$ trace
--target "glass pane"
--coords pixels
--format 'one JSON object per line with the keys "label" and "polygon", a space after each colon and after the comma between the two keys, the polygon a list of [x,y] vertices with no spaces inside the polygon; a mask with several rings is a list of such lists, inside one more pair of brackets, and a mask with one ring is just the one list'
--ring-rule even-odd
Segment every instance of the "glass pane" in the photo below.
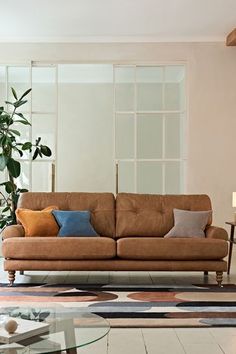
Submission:
{"label": "glass pane", "polygon": [[[8,181],[7,172],[7,170],[3,170],[5,171],[0,171],[0,183],[2,183]],[[0,186],[0,191],[5,197],[7,194],[5,190],[5,187],[4,186]],[[5,205],[5,203],[4,199],[0,194],[0,207],[4,205]]]}
{"label": "glass pane", "polygon": [[[19,98],[27,89],[31,88],[30,87],[30,68],[28,67],[8,67],[8,99],[10,102],[15,101],[15,99],[12,94],[11,89],[12,86],[15,90]],[[18,112],[21,111],[25,112],[30,110],[30,99],[31,95],[30,94],[24,98],[28,101],[18,109]],[[12,107],[9,106],[9,110],[12,110]]]}
{"label": "glass pane", "polygon": [[119,161],[118,178],[118,191],[121,192],[130,192],[130,193],[134,192],[134,164],[133,162]]}
{"label": "glass pane", "polygon": [[138,67],[137,70],[137,110],[145,111],[162,110],[163,106],[163,67]]}
{"label": "glass pane", "polygon": [[182,122],[182,118],[180,115],[174,114],[167,114],[165,120],[165,157],[168,158],[180,158],[182,154],[181,155],[181,150]]}
{"label": "glass pane", "polygon": [[115,99],[116,111],[133,111],[134,109],[134,92],[135,72],[135,68],[133,67],[116,67],[115,70]]}
{"label": "glass pane", "polygon": [[116,116],[116,158],[133,158],[134,156],[134,116],[131,114],[119,114],[117,115]]}
{"label": "glass pane", "polygon": [[86,84],[91,83],[89,84],[102,83],[109,84],[113,85],[113,66],[109,64],[60,64],[58,67],[58,82],[65,84],[71,83],[78,84]]}
{"label": "glass pane", "polygon": [[56,128],[56,115],[34,114],[32,116],[32,142],[34,143],[36,139],[36,138],[41,137],[41,142],[43,145],[47,145],[52,151],[52,156],[49,158],[53,159],[55,156],[55,150]]}
{"label": "glass pane", "polygon": [[5,106],[6,94],[5,76],[5,66],[0,66],[0,106]]}
{"label": "glass pane", "polygon": [[181,163],[179,162],[166,162],[165,167],[165,193],[168,194],[177,194],[181,193]]}
{"label": "glass pane", "polygon": [[32,163],[32,191],[37,192],[49,192],[51,191],[52,183],[52,163],[50,162],[46,162],[38,161]]}
{"label": "glass pane", "polygon": [[137,189],[138,193],[154,193],[161,194],[162,192],[162,163],[160,162],[138,162],[137,165]]}
{"label": "glass pane", "polygon": [[[14,125],[12,125],[12,129],[18,130],[19,131],[21,135],[16,137],[17,141],[17,142],[22,143],[26,143],[24,142],[30,141],[30,126],[19,123],[14,123]],[[29,157],[29,152],[28,150],[23,152],[23,158],[28,159]],[[20,156],[18,152],[16,151],[13,152],[13,157],[16,158],[20,158]],[[30,122],[29,116],[25,115],[24,114],[25,118],[27,118]]]}
{"label": "glass pane", "polygon": [[17,186],[20,188],[24,188],[29,189],[30,183],[30,163],[27,161],[20,161],[21,165],[21,173],[19,177],[17,179]]}
{"label": "glass pane", "polygon": [[184,88],[185,84],[185,74],[184,67],[182,66],[167,66],[165,69],[165,95],[164,93],[165,109],[168,110],[183,110],[185,106],[185,92]]}
{"label": "glass pane", "polygon": [[32,111],[53,112],[57,111],[56,110],[56,67],[33,67],[32,70]]}
{"label": "glass pane", "polygon": [[137,158],[162,158],[162,130],[163,122],[162,115],[158,114],[138,114],[137,117]]}
{"label": "glass pane", "polygon": [[112,117],[114,109],[113,65],[101,65],[67,64],[58,66],[58,77],[59,81],[58,90],[58,110],[59,114],[58,125],[58,141],[57,172],[59,177],[57,181],[57,191],[87,191],[95,192],[114,191],[114,162],[112,154],[114,147],[114,138],[113,134],[114,126]]}

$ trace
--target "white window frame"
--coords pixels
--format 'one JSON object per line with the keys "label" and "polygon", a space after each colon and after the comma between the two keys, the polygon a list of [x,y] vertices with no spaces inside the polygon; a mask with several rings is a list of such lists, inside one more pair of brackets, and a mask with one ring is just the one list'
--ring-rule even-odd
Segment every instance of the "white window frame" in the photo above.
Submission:
{"label": "white window frame", "polygon": [[[113,112],[113,121],[114,129],[113,133],[114,145],[114,158],[116,169],[116,193],[119,192],[119,162],[134,162],[134,192],[137,193],[137,162],[162,162],[162,194],[166,194],[165,181],[165,163],[169,161],[172,162],[178,162],[181,164],[180,193],[185,193],[186,189],[186,172],[187,150],[187,141],[186,132],[188,112],[188,91],[187,87],[188,69],[187,62],[181,62],[176,62],[147,63],[131,64],[113,64],[113,83],[114,87],[113,92],[114,97],[113,102],[114,111]],[[163,107],[164,107],[165,77],[165,66],[183,66],[185,70],[185,106],[183,110],[167,110],[141,111],[137,110],[137,83],[136,78],[137,68],[142,67],[163,67],[163,71],[164,75],[163,80],[162,93]],[[162,158],[149,159],[137,158],[137,118],[138,114],[163,114],[162,147]],[[135,68],[134,91],[134,105],[133,103],[134,110],[130,111],[122,111],[116,110],[116,86],[115,69],[118,68]],[[117,115],[134,114],[134,158],[117,158],[116,149],[116,123]],[[183,130],[182,133],[181,149],[182,155],[180,158],[165,158],[165,114],[179,114],[181,118]]]}
{"label": "white window frame", "polygon": [[[63,64],[109,64],[113,66],[113,143],[114,179],[116,181],[116,167],[120,161],[134,162],[135,166],[134,188],[137,193],[137,161],[159,161],[163,162],[168,161],[178,161],[182,162],[183,169],[182,167],[183,174],[181,184],[181,192],[186,193],[186,187],[187,175],[186,170],[187,158],[187,134],[189,110],[189,99],[188,92],[189,84],[188,80],[189,74],[189,66],[187,61],[180,61],[150,62],[152,61],[144,62],[122,61],[123,62],[105,61],[96,61],[91,62],[83,61],[51,61],[49,62],[35,61],[11,63],[0,63],[0,66],[5,66],[5,86],[6,90],[5,95],[6,101],[8,98],[8,67],[30,67],[30,87],[32,87],[32,67],[56,67],[56,77],[55,81],[56,89],[56,105],[55,110],[56,120],[55,143],[55,157],[52,159],[44,158],[33,161],[38,163],[51,161],[57,171],[58,134],[58,65]],[[137,114],[144,113],[163,113],[161,114],[170,113],[170,111],[137,111],[135,103],[135,111],[131,112],[120,111],[116,111],[115,106],[115,67],[125,67],[170,66],[176,66],[181,65],[185,67],[185,110],[181,111],[171,111],[171,113],[183,113],[183,126],[182,157],[178,159],[137,159],[137,144],[136,133],[134,138],[135,150],[135,155],[134,159],[116,159],[116,114],[134,113],[135,119],[135,133],[137,130]],[[42,114],[54,113],[52,112],[32,111],[32,98],[30,93],[28,100],[30,101],[30,110],[26,112],[29,116],[31,121],[33,113]],[[32,190],[32,160],[30,155],[28,159],[18,159],[21,161],[26,161],[30,163],[29,190]],[[165,183],[163,180],[163,194],[165,193]],[[30,139],[32,139],[32,129],[30,126]],[[163,145],[162,154],[164,151],[164,133],[163,136]],[[55,186],[57,186],[57,172],[56,174]],[[136,99],[136,81],[135,83],[135,101]],[[164,90],[165,81],[162,89]],[[164,173],[163,174],[163,179],[165,178]],[[115,189],[113,193],[117,193]],[[165,125],[163,123],[163,130]]]}
{"label": "white window frame", "polygon": [[[29,110],[22,110],[22,113],[27,115],[29,117],[29,121],[32,123],[32,115],[34,114],[47,115],[45,114],[55,115],[56,126],[55,133],[56,133],[55,140],[55,154],[54,158],[40,158],[32,161],[32,153],[28,152],[29,156],[28,158],[17,158],[15,159],[21,162],[29,162],[29,177],[28,186],[23,186],[31,191],[32,189],[32,163],[51,162],[52,166],[52,176],[56,169],[57,153],[57,143],[58,109],[58,65],[50,63],[43,63],[31,61],[26,63],[9,63],[11,64],[0,63],[0,67],[5,67],[5,101],[9,101],[9,68],[14,67],[22,67],[29,68],[29,88],[32,88],[33,83],[32,80],[32,71],[34,67],[55,67],[55,71],[56,75],[55,80],[56,100],[55,105],[55,111],[51,112],[41,111],[32,111],[32,102],[33,90],[27,97],[29,104]],[[29,128],[29,141],[32,141],[32,125]],[[54,187],[54,182],[55,181],[51,180],[51,189],[55,188]],[[5,178],[7,178],[7,173],[5,170]]]}

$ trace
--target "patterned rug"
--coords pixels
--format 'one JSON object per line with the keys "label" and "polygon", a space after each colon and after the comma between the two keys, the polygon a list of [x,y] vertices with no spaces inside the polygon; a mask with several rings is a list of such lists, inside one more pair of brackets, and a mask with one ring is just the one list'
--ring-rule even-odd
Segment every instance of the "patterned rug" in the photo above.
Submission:
{"label": "patterned rug", "polygon": [[212,285],[195,284],[191,285],[175,285],[171,286],[163,285],[148,285],[144,286],[132,285],[86,285],[66,284],[62,285],[56,284],[18,284],[10,288],[3,284],[0,286],[0,308],[9,307],[14,310],[17,306],[29,306],[33,307],[38,306],[46,307],[53,306],[70,308],[75,311],[87,311],[95,313],[107,319],[110,323],[111,327],[210,327],[214,326],[219,327],[236,327],[236,285],[232,284],[226,285],[222,288]]}

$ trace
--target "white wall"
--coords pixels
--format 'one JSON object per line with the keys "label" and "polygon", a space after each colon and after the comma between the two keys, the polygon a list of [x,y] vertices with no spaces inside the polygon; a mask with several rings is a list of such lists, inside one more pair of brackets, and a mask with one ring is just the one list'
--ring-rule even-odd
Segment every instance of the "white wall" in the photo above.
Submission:
{"label": "white wall", "polygon": [[62,44],[12,44],[2,43],[1,47],[0,62],[10,63],[18,61],[22,62],[32,60],[42,61],[95,62],[114,62],[118,63],[129,62],[151,63],[149,62],[187,61],[188,65],[189,110],[187,131],[188,155],[186,193],[208,193],[212,200],[214,213],[214,224],[225,226],[223,221],[232,219],[231,195],[232,191],[236,191],[236,166],[235,162],[236,140],[236,47],[226,47],[224,43],[171,43],[165,44],[145,43],[85,44]]}

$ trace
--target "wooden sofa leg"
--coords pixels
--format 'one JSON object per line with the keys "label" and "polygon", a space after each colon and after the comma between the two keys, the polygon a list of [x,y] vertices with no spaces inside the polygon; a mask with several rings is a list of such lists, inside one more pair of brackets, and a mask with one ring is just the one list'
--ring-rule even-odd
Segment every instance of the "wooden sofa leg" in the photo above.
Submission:
{"label": "wooden sofa leg", "polygon": [[22,270],[18,273],[20,273],[20,275],[24,275],[24,271]]}
{"label": "wooden sofa leg", "polygon": [[219,287],[224,287],[222,286],[223,276],[223,272],[221,271],[216,271],[216,280],[217,282]]}
{"label": "wooden sofa leg", "polygon": [[208,271],[204,271],[204,276],[208,276]]}
{"label": "wooden sofa leg", "polygon": [[8,274],[9,286],[12,286],[15,280],[15,271],[8,271]]}

